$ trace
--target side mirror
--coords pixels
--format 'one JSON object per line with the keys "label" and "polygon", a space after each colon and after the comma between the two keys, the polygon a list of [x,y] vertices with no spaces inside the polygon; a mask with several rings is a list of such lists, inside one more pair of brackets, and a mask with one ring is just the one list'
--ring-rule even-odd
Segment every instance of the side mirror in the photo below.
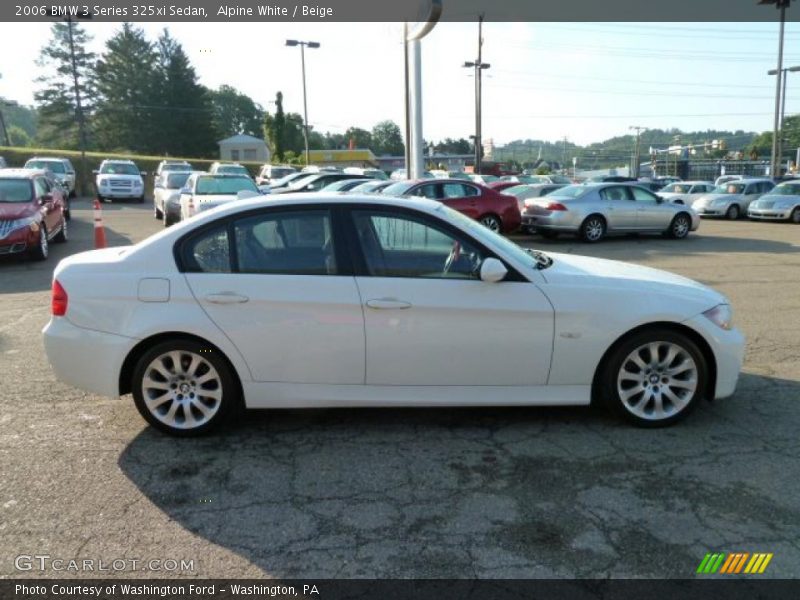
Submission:
{"label": "side mirror", "polygon": [[499,260],[495,258],[489,257],[484,260],[480,269],[480,279],[485,282],[490,283],[494,283],[502,281],[508,273],[508,271],[504,264]]}
{"label": "side mirror", "polygon": [[39,203],[40,205],[44,205],[52,202],[53,200],[53,196],[51,193],[47,193],[40,198]]}

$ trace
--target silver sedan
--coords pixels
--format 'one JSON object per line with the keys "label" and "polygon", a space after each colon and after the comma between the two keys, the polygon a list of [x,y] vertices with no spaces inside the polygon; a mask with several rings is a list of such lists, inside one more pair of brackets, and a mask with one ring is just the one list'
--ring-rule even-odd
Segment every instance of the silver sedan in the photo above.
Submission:
{"label": "silver sedan", "polygon": [[750,204],[748,210],[748,218],[753,219],[776,220],[788,220],[796,224],[800,224],[800,180],[781,183],[769,192]]}
{"label": "silver sedan", "polygon": [[625,183],[601,183],[599,184],[573,185],[557,190],[540,199],[527,202],[522,217],[522,227],[534,230],[546,237],[555,237],[561,233],[578,234],[585,242],[597,242],[607,234],[624,233],[662,233],[678,239],[683,238],[699,227],[700,220],[697,214],[688,206],[666,202],[655,194],[639,186]]}
{"label": "silver sedan", "polygon": [[747,214],[749,205],[774,188],[774,183],[768,179],[744,179],[725,183],[716,187],[712,193],[703,195],[691,205],[699,215],[711,217],[724,217],[730,220],[735,220]]}

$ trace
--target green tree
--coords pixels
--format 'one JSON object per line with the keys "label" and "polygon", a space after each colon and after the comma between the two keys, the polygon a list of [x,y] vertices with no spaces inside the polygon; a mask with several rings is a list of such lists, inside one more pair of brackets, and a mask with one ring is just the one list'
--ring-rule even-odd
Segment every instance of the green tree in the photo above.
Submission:
{"label": "green tree", "polygon": [[27,147],[32,145],[32,140],[30,135],[24,130],[18,126],[12,124],[8,129],[8,134],[9,140],[12,146],[21,147]]}
{"label": "green tree", "polygon": [[372,150],[378,156],[387,155],[391,155],[395,156],[404,154],[405,145],[401,131],[398,125],[389,119],[378,123],[373,127],[372,134]]}
{"label": "green tree", "polygon": [[[38,127],[37,140],[40,145],[64,148],[77,148],[79,144],[79,136],[73,67],[70,49],[70,24],[59,22],[51,24],[50,33],[40,52],[36,64],[46,73],[35,80],[38,86],[34,96],[38,111]],[[86,45],[92,40],[79,23],[71,23],[75,60],[75,70],[78,81],[78,90],[84,115],[91,114],[94,94],[91,77],[91,71],[95,58],[95,54],[86,50]],[[26,130],[32,136],[32,131]]]}
{"label": "green tree", "polygon": [[225,138],[239,134],[245,134],[259,137],[263,135],[264,111],[262,107],[253,101],[250,97],[227,85],[222,85],[216,90],[211,92],[211,98],[213,109],[213,121],[219,138]]}
{"label": "green tree", "polygon": [[155,44],[158,52],[157,75],[159,82],[158,108],[153,117],[157,134],[154,141],[153,151],[159,154],[178,156],[213,156],[217,149],[217,138],[211,119],[213,111],[210,99],[206,89],[198,83],[197,75],[180,43],[170,36],[169,31],[165,28]]}
{"label": "green tree", "polygon": [[159,146],[157,139],[161,134],[158,128],[162,118],[166,116],[159,103],[161,81],[157,68],[159,56],[152,43],[147,40],[143,30],[128,23],[123,23],[122,27],[106,42],[106,50],[97,64],[94,81],[97,91],[97,100],[94,131],[99,147],[106,150],[127,150],[137,152],[148,152]]}
{"label": "green tree", "polygon": [[264,120],[264,137],[268,142],[271,148],[273,155],[278,162],[284,162],[286,125],[286,120],[283,108],[283,95],[279,90],[276,94],[276,111],[274,117],[268,113],[265,113]]}
{"label": "green tree", "polygon": [[344,135],[348,148],[352,145],[353,148],[370,148],[373,144],[372,136],[369,131],[356,127],[351,127],[347,129]]}

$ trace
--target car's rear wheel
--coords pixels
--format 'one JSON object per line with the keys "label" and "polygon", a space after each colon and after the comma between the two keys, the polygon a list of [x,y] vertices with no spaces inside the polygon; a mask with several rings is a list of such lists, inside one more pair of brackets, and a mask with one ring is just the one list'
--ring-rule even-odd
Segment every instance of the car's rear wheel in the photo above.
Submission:
{"label": "car's rear wheel", "polygon": [[237,386],[229,363],[215,349],[191,340],[174,340],[158,344],[143,354],[137,362],[133,375],[132,388],[135,405],[145,420],[157,429],[176,436],[191,436],[206,433],[221,425],[239,403]]}
{"label": "car's rear wheel", "polygon": [[39,238],[36,247],[33,248],[31,252],[31,257],[35,260],[39,260],[41,261],[46,260],[49,254],[49,245],[47,235],[47,231],[44,223],[40,223],[39,232]]}
{"label": "car's rear wheel", "polygon": [[495,215],[488,214],[490,215],[485,215],[480,218],[480,223],[492,231],[500,234],[501,228],[501,222],[499,218]]}
{"label": "car's rear wheel", "polygon": [[740,210],[738,205],[734,204],[727,209],[725,217],[729,220],[737,220],[740,215]]}
{"label": "car's rear wheel", "polygon": [[674,239],[682,239],[688,236],[691,229],[691,220],[689,216],[684,213],[680,213],[674,217],[668,231],[669,236]]}
{"label": "car's rear wheel", "polygon": [[708,370],[704,356],[693,341],[683,334],[667,329],[652,329],[635,334],[622,342],[615,350],[606,364],[601,379],[602,393],[612,410],[634,424],[644,427],[657,427],[669,425],[682,419],[690,413],[705,394]]}
{"label": "car's rear wheel", "polygon": [[792,212],[790,216],[791,223],[792,222],[796,224],[800,224],[800,207],[796,207]]}
{"label": "car's rear wheel", "polygon": [[580,236],[583,241],[590,243],[598,242],[605,236],[606,230],[606,223],[602,216],[598,215],[591,215],[585,219],[580,228]]}
{"label": "car's rear wheel", "polygon": [[59,243],[64,243],[68,241],[68,228],[66,216],[62,220],[61,228],[59,232],[53,239],[54,242]]}

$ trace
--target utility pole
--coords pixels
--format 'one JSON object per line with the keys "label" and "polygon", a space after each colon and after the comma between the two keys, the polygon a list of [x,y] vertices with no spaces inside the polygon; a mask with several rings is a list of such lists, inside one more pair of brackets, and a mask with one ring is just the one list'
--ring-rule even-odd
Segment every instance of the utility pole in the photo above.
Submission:
{"label": "utility pole", "polygon": [[485,16],[481,13],[478,18],[478,47],[477,60],[473,62],[465,62],[463,67],[468,68],[473,68],[475,72],[475,161],[474,173],[481,173],[482,146],[481,115],[482,105],[482,70],[490,68],[490,64],[482,62],[482,24]]}
{"label": "utility pole", "polygon": [[647,130],[647,128],[639,126],[631,126],[630,129],[636,131],[636,140],[633,163],[632,166],[632,177],[637,178],[639,177],[640,167],[640,150],[641,132]]}
{"label": "utility pole", "polygon": [[568,139],[566,135],[563,139],[563,150],[562,165],[562,169],[566,169],[567,167],[565,166],[567,162],[567,145]]}
{"label": "utility pole", "polygon": [[791,0],[761,0],[757,3],[767,5],[774,4],[776,8],[780,10],[780,21],[778,55],[778,62],[776,72],[776,87],[774,121],[771,160],[771,172],[773,177],[780,176],[779,151],[779,144],[778,140],[780,120],[782,83],[784,78],[783,67],[784,34],[785,24],[785,18],[786,8],[790,6]]}
{"label": "utility pole", "polygon": [[73,80],[76,109],[79,131],[79,147],[81,154],[81,178],[80,187],[82,195],[86,195],[87,191],[86,179],[87,173],[86,151],[87,143],[84,114],[82,107],[74,42],[72,17],[68,16],[66,20],[68,26],[71,66]]}
{"label": "utility pole", "polygon": [[[2,108],[5,103],[0,100],[0,127],[2,127],[5,143],[6,146],[10,146],[10,141],[6,124],[4,118]],[[0,74],[0,78],[2,78],[2,74]]]}

